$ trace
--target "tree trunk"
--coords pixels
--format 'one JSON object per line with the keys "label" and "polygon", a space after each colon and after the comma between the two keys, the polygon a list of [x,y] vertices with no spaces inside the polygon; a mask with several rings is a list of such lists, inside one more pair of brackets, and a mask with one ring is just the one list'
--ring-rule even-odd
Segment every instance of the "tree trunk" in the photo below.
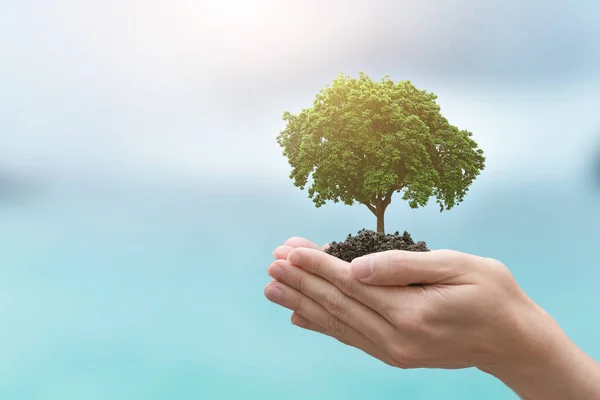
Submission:
{"label": "tree trunk", "polygon": [[383,233],[385,233],[384,228],[384,219],[385,209],[381,209],[383,210],[378,210],[377,217],[377,231]]}
{"label": "tree trunk", "polygon": [[371,204],[367,202],[362,202],[362,204],[366,205],[369,210],[376,216],[377,220],[377,231],[385,234],[384,227],[384,216],[386,209],[390,202],[390,200],[383,202],[379,202],[375,204]]}

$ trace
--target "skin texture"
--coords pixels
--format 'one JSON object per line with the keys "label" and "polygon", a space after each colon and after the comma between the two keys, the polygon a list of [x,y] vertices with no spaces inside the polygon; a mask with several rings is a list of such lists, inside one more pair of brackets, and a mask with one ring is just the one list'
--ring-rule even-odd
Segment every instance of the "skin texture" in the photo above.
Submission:
{"label": "skin texture", "polygon": [[550,316],[530,299],[519,287],[506,267],[496,260],[448,250],[425,252],[386,251],[348,263],[327,254],[317,245],[303,238],[292,238],[273,252],[276,259],[267,272],[274,280],[265,287],[265,295],[269,300],[293,311],[292,323],[300,327],[331,336],[345,344],[355,347],[391,366],[401,368],[438,368],[451,369],[475,367],[500,379],[524,399],[535,400],[571,399],[575,400],[600,399],[600,365],[575,346]]}

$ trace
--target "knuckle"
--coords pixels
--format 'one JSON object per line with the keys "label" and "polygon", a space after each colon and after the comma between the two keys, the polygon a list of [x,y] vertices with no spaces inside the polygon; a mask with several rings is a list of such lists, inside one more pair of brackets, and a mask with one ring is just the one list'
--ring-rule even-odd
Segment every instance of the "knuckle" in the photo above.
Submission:
{"label": "knuckle", "polygon": [[398,258],[403,254],[403,251],[399,250],[392,250],[390,251],[384,252],[385,256],[389,261],[393,261]]}
{"label": "knuckle", "polygon": [[322,274],[324,268],[324,264],[325,262],[324,258],[319,256],[320,257],[315,257],[316,259],[315,258],[314,268],[315,274],[320,275]]}
{"label": "knuckle", "polygon": [[400,269],[401,270],[408,270],[412,261],[403,254],[399,250],[390,255],[390,261],[386,264],[389,271],[396,270]]}
{"label": "knuckle", "polygon": [[326,298],[324,306],[327,311],[332,315],[339,318],[343,316],[345,311],[343,303],[343,296],[341,292],[337,289],[333,289]]}
{"label": "knuckle", "polygon": [[375,261],[374,270],[380,269],[378,270],[384,273],[391,271],[393,267],[397,265],[402,259],[401,255],[400,257],[401,252],[397,250],[392,250],[381,253],[379,257],[374,260]]}
{"label": "knuckle", "polygon": [[411,315],[405,322],[405,331],[409,332],[414,335],[424,336],[429,333],[428,324],[426,319],[424,315],[420,313]]}
{"label": "knuckle", "polygon": [[345,341],[347,333],[347,325],[340,320],[334,317],[330,317],[328,322],[328,326],[327,330],[330,335],[341,341]]}
{"label": "knuckle", "polygon": [[506,265],[499,261],[494,259],[489,258],[488,261],[489,268],[496,273],[507,277],[511,277],[512,275],[509,269]]}
{"label": "knuckle", "polygon": [[351,297],[355,295],[358,289],[357,282],[351,272],[346,272],[341,275],[337,280],[336,286],[341,290],[341,292]]}
{"label": "knuckle", "polygon": [[450,261],[459,262],[465,261],[468,255],[464,253],[454,250],[445,249],[441,249],[439,250],[435,250],[435,254],[436,254],[442,259]]}
{"label": "knuckle", "polygon": [[297,295],[295,299],[291,310],[295,312],[302,311],[303,307],[302,295]]}
{"label": "knuckle", "polygon": [[398,303],[397,299],[392,297],[388,298],[387,296],[381,296],[378,305],[378,312],[387,319],[394,325],[397,319],[398,313],[399,315],[398,308]]}
{"label": "knuckle", "polygon": [[382,277],[392,276],[398,274],[398,271],[403,271],[409,269],[411,262],[410,258],[403,251],[395,250],[390,250],[381,253],[374,259],[373,274]]}
{"label": "knuckle", "polygon": [[296,278],[295,276],[295,280],[294,284],[296,289],[301,292],[304,293],[305,285],[305,275],[301,272],[303,271],[296,271],[298,272]]}
{"label": "knuckle", "polygon": [[388,353],[397,368],[407,369],[418,368],[422,366],[421,358],[420,358],[418,353],[409,346],[403,346],[395,344],[388,349]]}
{"label": "knuckle", "polygon": [[429,319],[426,313],[421,310],[408,309],[404,312],[395,314],[393,318],[394,325],[404,333],[412,335],[422,336],[429,333]]}
{"label": "knuckle", "polygon": [[478,257],[471,254],[465,253],[459,251],[453,250],[444,249],[440,250],[435,250],[436,259],[435,262],[441,266],[457,272],[460,271],[472,271],[476,269]]}
{"label": "knuckle", "polygon": [[501,262],[493,259],[487,259],[488,267],[489,271],[494,282],[498,284],[506,290],[519,292],[518,285],[513,275],[507,266]]}

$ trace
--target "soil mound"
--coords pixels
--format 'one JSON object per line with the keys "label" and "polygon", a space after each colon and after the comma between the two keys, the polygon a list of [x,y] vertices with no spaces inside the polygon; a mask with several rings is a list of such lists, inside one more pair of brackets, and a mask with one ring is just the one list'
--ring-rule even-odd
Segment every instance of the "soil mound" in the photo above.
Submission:
{"label": "soil mound", "polygon": [[372,253],[390,250],[396,250],[415,251],[422,252],[429,251],[425,242],[421,241],[415,243],[409,233],[405,231],[400,235],[398,231],[393,234],[386,234],[371,230],[361,229],[356,236],[348,235],[345,241],[341,242],[331,242],[329,248],[325,251],[329,254],[348,262],[350,262],[355,258]]}

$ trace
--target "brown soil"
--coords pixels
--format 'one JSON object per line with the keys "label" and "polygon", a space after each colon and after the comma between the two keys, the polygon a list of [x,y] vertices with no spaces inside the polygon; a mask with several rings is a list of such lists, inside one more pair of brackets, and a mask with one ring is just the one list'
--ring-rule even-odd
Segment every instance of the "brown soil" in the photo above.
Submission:
{"label": "brown soil", "polygon": [[355,258],[372,253],[390,250],[395,250],[416,251],[420,252],[429,251],[425,242],[421,241],[415,243],[407,231],[400,235],[398,231],[393,234],[386,234],[370,230],[361,229],[356,236],[348,235],[345,241],[341,242],[331,242],[328,249],[324,250],[329,254],[348,262],[352,261]]}

